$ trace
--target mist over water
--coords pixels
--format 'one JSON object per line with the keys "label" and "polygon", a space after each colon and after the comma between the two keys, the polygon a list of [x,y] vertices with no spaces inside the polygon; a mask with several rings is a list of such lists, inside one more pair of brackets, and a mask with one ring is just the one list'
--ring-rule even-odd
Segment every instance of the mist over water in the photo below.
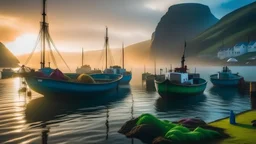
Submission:
{"label": "mist over water", "polygon": [[[120,86],[119,92],[114,92],[101,96],[96,99],[87,100],[85,99],[67,101],[63,100],[47,99],[33,91],[31,97],[17,93],[20,86],[20,82],[19,78],[8,79],[0,80],[0,143],[110,143],[127,143],[142,144],[139,140],[133,139],[129,139],[117,132],[125,122],[144,113],[150,113],[161,119],[173,121],[188,117],[199,117],[208,122],[228,116],[231,109],[236,113],[251,109],[250,100],[249,95],[241,95],[235,88],[222,89],[213,87],[209,80],[209,75],[221,71],[222,67],[204,67],[196,66],[196,70],[204,78],[208,81],[207,87],[203,95],[171,101],[166,101],[160,98],[157,92],[147,92],[142,85],[141,79],[141,75],[144,70],[143,67],[136,67],[132,68],[133,78],[130,85],[126,86]],[[256,69],[255,67],[229,67],[234,73],[238,72],[248,80],[252,81],[256,79],[254,72]],[[145,69],[149,72],[154,73],[154,69],[149,67]],[[168,67],[166,66],[157,66],[157,74],[160,74],[158,69]],[[194,72],[195,66],[189,66],[191,72]]]}

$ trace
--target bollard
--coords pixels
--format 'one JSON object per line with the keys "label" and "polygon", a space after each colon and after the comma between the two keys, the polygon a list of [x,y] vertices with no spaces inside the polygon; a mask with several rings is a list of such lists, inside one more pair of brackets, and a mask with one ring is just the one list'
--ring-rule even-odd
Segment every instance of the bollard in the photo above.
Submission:
{"label": "bollard", "polygon": [[235,115],[233,111],[231,109],[230,112],[230,124],[236,124],[235,117]]}
{"label": "bollard", "polygon": [[250,85],[250,95],[251,105],[251,109],[256,109],[256,82],[251,82]]}

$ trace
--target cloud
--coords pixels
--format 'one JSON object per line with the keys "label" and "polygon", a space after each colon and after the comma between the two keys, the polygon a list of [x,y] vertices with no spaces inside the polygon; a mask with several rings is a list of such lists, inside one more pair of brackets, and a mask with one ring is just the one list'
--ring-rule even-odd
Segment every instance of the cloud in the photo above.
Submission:
{"label": "cloud", "polygon": [[13,40],[21,33],[17,24],[18,24],[17,19],[13,17],[11,17],[0,15],[0,41],[2,42],[11,41]]}
{"label": "cloud", "polygon": [[[103,47],[105,26],[107,25],[109,28],[110,41],[111,47],[120,47],[122,40],[127,45],[150,39],[152,33],[155,29],[159,21],[166,11],[171,5],[179,3],[194,2],[201,3],[207,5],[209,5],[214,15],[219,18],[238,7],[237,5],[229,5],[232,3],[248,4],[250,0],[245,0],[237,2],[239,0],[47,0],[47,19],[50,24],[50,32],[53,39],[60,50],[79,51],[83,47],[90,49],[100,49]],[[1,1],[0,10],[0,14],[6,18],[0,18],[0,30],[1,34],[0,39],[2,41],[12,41],[21,33],[29,33],[38,34],[40,26],[39,23],[41,20],[41,8],[42,4],[41,0],[6,0]]]}

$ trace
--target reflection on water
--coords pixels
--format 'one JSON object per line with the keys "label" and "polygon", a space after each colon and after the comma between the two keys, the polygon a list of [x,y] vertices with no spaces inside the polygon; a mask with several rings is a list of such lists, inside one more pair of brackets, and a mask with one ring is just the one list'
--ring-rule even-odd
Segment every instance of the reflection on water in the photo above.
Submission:
{"label": "reflection on water", "polygon": [[[66,121],[71,120],[75,118],[73,116],[71,119],[63,117],[68,117],[70,115],[80,115],[76,117],[81,117],[82,115],[86,115],[85,116],[89,113],[95,113],[98,111],[105,111],[105,128],[106,126],[105,140],[108,140],[109,134],[109,110],[111,107],[110,102],[120,101],[130,94],[130,88],[128,85],[127,87],[123,87],[118,90],[120,91],[115,91],[111,93],[106,94],[108,95],[101,96],[102,99],[81,99],[83,98],[77,99],[66,99],[62,100],[50,99],[43,97],[38,98],[31,101],[30,102],[30,103],[26,105],[25,114],[25,118],[27,122],[27,123],[40,122],[39,124],[33,126],[33,128],[39,127],[43,129],[42,132],[42,143],[47,143],[48,138],[48,134],[50,131],[50,127],[49,129],[48,125],[57,124],[63,121],[61,120]],[[99,96],[94,96],[97,97]]]}
{"label": "reflection on water", "polygon": [[238,88],[232,87],[225,87],[225,88],[213,86],[213,87],[210,88],[209,91],[212,95],[218,97],[224,101],[228,102],[232,102],[232,99],[236,98],[235,97],[240,95]]}
{"label": "reflection on water", "polygon": [[51,99],[43,97],[38,98],[31,101],[30,102],[26,107],[25,113],[27,122],[45,121],[49,121],[57,118],[59,119],[67,115],[74,114],[78,114],[82,115],[87,113],[88,112],[93,112],[105,109],[108,111],[109,106],[108,106],[111,102],[118,101],[122,100],[123,99],[128,95],[130,94],[130,87],[126,87],[125,89],[124,87],[119,89],[119,91],[115,91],[106,95],[102,96],[94,96],[97,98],[85,99],[63,99],[65,100],[57,99]]}
{"label": "reflection on water", "polygon": [[[220,69],[215,67],[207,69],[196,68],[208,82],[207,87],[203,95],[168,101],[163,100],[156,92],[148,92],[143,89],[141,83],[134,83],[142,78],[140,73],[133,73],[134,77],[131,86],[123,86],[116,92],[95,96],[95,99],[69,99],[69,100],[45,98],[33,91],[31,97],[26,96],[25,93],[18,94],[20,83],[19,79],[0,80],[0,143],[89,143],[95,143],[106,144],[123,143],[142,144],[138,139],[128,139],[117,132],[126,121],[145,113],[150,113],[162,119],[173,121],[186,117],[199,117],[208,122],[228,116],[230,109],[237,113],[251,108],[250,97],[241,95],[234,89],[221,89],[213,87],[208,78],[210,74]],[[250,80],[254,74],[245,74],[237,68],[235,71],[240,73]]]}
{"label": "reflection on water", "polygon": [[190,97],[185,97],[177,99],[174,99],[166,101],[166,100],[160,97],[156,100],[155,106],[157,111],[162,112],[170,111],[175,110],[180,110],[184,111],[191,110],[195,109],[195,108],[200,106],[201,104],[202,103],[206,101],[206,97],[203,93],[202,95]]}

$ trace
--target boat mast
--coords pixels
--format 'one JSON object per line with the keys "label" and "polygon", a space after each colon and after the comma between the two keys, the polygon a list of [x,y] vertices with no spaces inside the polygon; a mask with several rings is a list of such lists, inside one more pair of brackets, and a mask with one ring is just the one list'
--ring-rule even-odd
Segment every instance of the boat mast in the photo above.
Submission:
{"label": "boat mast", "polygon": [[107,57],[108,43],[108,27],[106,27],[106,34],[105,39],[105,43],[106,57],[106,66],[105,66],[107,70]]}
{"label": "boat mast", "polygon": [[41,63],[41,68],[45,68],[45,46],[46,32],[46,26],[47,28],[46,19],[46,0],[43,0],[43,10],[42,17],[43,15],[42,30],[43,30],[42,33],[43,37],[42,44],[42,55],[41,59],[42,57],[41,62],[40,65]]}
{"label": "boat mast", "polygon": [[122,43],[122,66],[124,70],[124,43]]}

